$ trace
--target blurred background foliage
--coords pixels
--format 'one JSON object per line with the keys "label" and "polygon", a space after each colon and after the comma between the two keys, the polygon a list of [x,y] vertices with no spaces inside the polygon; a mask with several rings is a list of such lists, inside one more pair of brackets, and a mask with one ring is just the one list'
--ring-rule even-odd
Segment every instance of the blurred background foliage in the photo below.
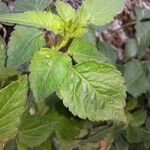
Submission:
{"label": "blurred background foliage", "polygon": [[[54,94],[48,97],[45,102],[35,106],[33,100],[32,93],[29,93],[28,102],[30,106],[29,110],[23,115],[21,120],[24,125],[20,127],[18,135],[15,139],[6,140],[4,150],[16,150],[17,148],[20,150],[49,150],[52,148],[55,150],[59,149],[62,150],[110,150],[108,149],[117,150],[146,150],[150,149],[150,4],[149,0],[127,0],[123,9],[114,19],[113,22],[102,27],[94,26],[92,25],[88,27],[89,32],[83,36],[95,45],[99,51],[102,51],[107,62],[117,67],[121,71],[124,78],[125,78],[127,89],[127,98],[126,100],[127,104],[125,110],[127,119],[126,124],[115,122],[101,122],[95,123],[87,121],[84,121],[71,115],[65,107],[58,101],[58,97]],[[23,1],[19,0],[4,0],[0,2],[0,13],[23,12],[29,10],[38,10],[53,9],[55,12],[55,1],[46,0],[41,3],[36,0],[27,0]],[[0,62],[4,62],[7,44],[9,40],[10,35],[14,28],[14,26],[0,25]],[[4,87],[17,78],[21,73],[12,68],[7,71],[0,70],[0,88]],[[82,0],[63,0],[77,9],[82,5]],[[50,134],[49,124],[54,122],[59,122],[62,123],[54,127],[55,131],[54,133]],[[29,115],[36,113],[36,108],[40,113],[33,117]],[[21,69],[25,72],[28,71],[25,64]],[[39,131],[37,127],[35,133],[35,121],[39,126]],[[46,32],[46,38],[52,33]],[[42,118],[37,120],[36,117]],[[18,138],[20,139],[18,144]]]}

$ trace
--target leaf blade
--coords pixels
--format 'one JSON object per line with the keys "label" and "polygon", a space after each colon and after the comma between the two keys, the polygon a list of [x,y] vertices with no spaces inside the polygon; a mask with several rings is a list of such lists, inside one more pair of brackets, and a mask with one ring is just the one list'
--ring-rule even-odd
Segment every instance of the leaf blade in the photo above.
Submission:
{"label": "leaf blade", "polygon": [[10,23],[23,25],[32,26],[38,28],[44,28],[48,30],[52,30],[54,32],[58,33],[62,31],[63,22],[62,21],[59,17],[54,14],[53,14],[50,12],[42,11],[44,12],[40,11],[35,12],[33,11],[27,11],[23,13],[1,14],[0,17],[0,22],[5,23]]}
{"label": "leaf blade", "polygon": [[0,37],[0,66],[4,67],[6,58],[6,50],[5,52],[6,48],[4,40]]}
{"label": "leaf blade", "polygon": [[75,11],[71,6],[71,5],[68,4],[61,1],[57,1],[56,3],[56,7],[59,15],[65,22],[69,22],[71,20],[75,19],[76,16]]}
{"label": "leaf blade", "polygon": [[11,12],[10,11],[5,4],[1,1],[0,2],[0,14],[3,14]]}
{"label": "leaf blade", "polygon": [[34,147],[39,145],[44,142],[53,131],[54,130],[54,126],[57,122],[50,116],[35,115],[33,116],[29,116],[22,119],[22,123],[20,127],[19,128],[19,133],[18,138],[19,136],[19,142],[24,144],[29,147]]}
{"label": "leaf blade", "polygon": [[129,62],[124,65],[125,71],[124,70],[124,75],[123,75],[125,79],[127,88],[127,92],[134,96],[135,97],[136,97],[142,94],[143,93],[145,93],[148,89],[148,78],[147,78],[145,73],[141,64],[138,60],[133,60]]}
{"label": "leaf blade", "polygon": [[[35,28],[30,28],[22,26],[16,26],[15,29],[12,34],[10,38],[10,40],[8,44],[8,48],[7,53],[8,56],[7,63],[8,66],[15,66],[15,67],[20,65],[26,62],[31,58],[33,54],[45,45],[44,34],[43,32]],[[23,36],[21,39],[20,37],[23,35]]]}
{"label": "leaf blade", "polygon": [[64,55],[56,51],[46,48],[45,49],[41,49],[40,51],[36,53],[32,60],[32,62],[30,68],[31,73],[29,79],[31,83],[31,87],[33,91],[34,96],[36,101],[41,101],[51,94],[55,90],[60,86],[62,86],[63,83],[68,74],[68,66],[71,62],[71,59],[66,55]]}
{"label": "leaf blade", "polygon": [[6,80],[10,77],[17,75],[21,74],[20,73],[19,71],[14,68],[8,67],[1,67],[0,70],[0,81],[5,80]]}
{"label": "leaf blade", "polygon": [[135,27],[136,31],[136,37],[138,40],[138,55],[139,57],[143,56],[146,50],[147,47],[148,49],[150,41],[150,36],[149,34],[150,30],[150,25],[149,27],[150,22],[148,21],[144,22],[141,22],[137,23]]}
{"label": "leaf blade", "polygon": [[17,132],[20,122],[20,118],[25,109],[25,103],[27,99],[27,79],[25,75],[24,77],[22,77],[17,81],[11,84],[7,87],[1,90],[0,93],[0,140],[3,139],[13,137]]}
{"label": "leaf blade", "polygon": [[83,4],[84,6],[85,12],[87,13],[87,17],[86,15],[88,21],[95,24],[96,25],[103,25],[107,23],[111,22],[114,16],[117,15],[118,12],[123,5],[124,0],[106,0],[108,1],[100,0],[88,0]]}
{"label": "leaf blade", "polygon": [[[125,106],[125,102],[124,100],[126,96],[125,91],[125,87],[123,84],[124,81],[119,72],[113,67],[109,65],[94,62],[90,61],[92,62],[88,62],[77,65],[74,69],[73,67],[70,68],[71,72],[62,89],[60,89],[59,94],[59,95],[63,100],[64,105],[69,108],[69,109],[74,115],[78,115],[80,118],[85,119],[87,118],[92,121],[106,120],[117,119],[124,119],[124,114],[123,107]],[[117,77],[117,81],[113,82],[114,78],[116,80]],[[107,115],[110,114],[112,115]]]}
{"label": "leaf blade", "polygon": [[146,119],[147,115],[146,111],[140,110],[135,112],[131,114],[130,115],[129,120],[129,124],[132,126],[140,126],[144,124]]}
{"label": "leaf blade", "polygon": [[16,13],[21,12],[30,11],[28,10],[32,11],[30,10],[34,11],[34,10],[38,11],[42,11],[50,4],[50,0],[24,0],[23,2],[20,0],[16,0],[15,3],[15,7],[14,12],[18,12]]}
{"label": "leaf blade", "polygon": [[102,53],[96,49],[96,47],[91,43],[86,40],[81,38],[78,38],[74,40],[71,44],[68,50],[68,52],[71,56],[72,54],[72,56],[76,62],[80,63],[88,61],[92,61],[93,59],[93,61],[104,62],[105,60],[105,59]]}
{"label": "leaf blade", "polygon": [[26,116],[22,119],[22,123],[19,129],[19,142],[29,147],[34,147],[39,145],[45,141],[51,134],[55,132],[58,138],[69,141],[73,139],[79,134],[82,127],[80,126],[80,122],[77,122],[62,114],[57,110],[53,109],[50,112],[45,115],[35,114],[37,115],[31,116]]}

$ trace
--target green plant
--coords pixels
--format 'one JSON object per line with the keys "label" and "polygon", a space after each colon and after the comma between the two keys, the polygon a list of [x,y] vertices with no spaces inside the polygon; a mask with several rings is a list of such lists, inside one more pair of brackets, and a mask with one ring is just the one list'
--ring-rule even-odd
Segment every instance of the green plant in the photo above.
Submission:
{"label": "green plant", "polygon": [[[0,22],[8,25],[15,24],[15,28],[11,35],[7,50],[7,57],[5,51],[6,47],[3,39],[0,39],[1,50],[0,53],[0,79],[1,83],[0,98],[0,142],[4,143],[15,136],[18,145],[18,149],[42,149],[51,149],[50,138],[57,137],[60,141],[61,148],[69,143],[73,139],[78,136],[81,130],[86,126],[88,121],[84,121],[79,119],[87,119],[91,121],[102,121],[127,122],[127,125],[117,124],[108,129],[106,126],[98,128],[99,131],[111,130],[111,133],[116,133],[116,127],[120,126],[121,130],[127,129],[127,136],[130,142],[134,142],[134,138],[132,138],[130,134],[133,129],[138,130],[142,133],[142,137],[147,136],[147,132],[138,127],[146,121],[146,112],[137,112],[132,116],[128,111],[128,106],[124,112],[126,93],[126,88],[124,84],[124,80],[117,68],[107,63],[103,52],[85,38],[85,34],[89,32],[89,26],[92,24],[99,26],[109,23],[118,12],[123,5],[123,0],[106,1],[102,0],[86,0],[79,10],[75,10],[69,5],[61,1],[56,1],[56,8],[47,8],[46,11],[42,11],[49,5],[49,0],[42,4],[37,1],[36,6],[36,11],[31,7],[24,7],[26,12],[21,12],[21,3],[17,4],[16,13],[8,13],[8,9],[0,13]],[[127,82],[128,67],[125,66],[126,71],[124,76]],[[134,63],[141,69],[141,64],[135,61]],[[63,107],[63,105],[69,109],[73,116]],[[47,40],[45,40],[45,34],[49,34]],[[140,123],[136,117],[142,118]],[[134,96],[134,91],[128,89]],[[114,138],[110,135],[110,141]],[[25,70],[24,66],[30,69]],[[61,101],[59,103],[58,96]],[[141,76],[144,78],[145,74]],[[82,133],[81,137],[85,135]],[[79,118],[73,117],[78,116]],[[40,147],[35,147],[40,145]]]}

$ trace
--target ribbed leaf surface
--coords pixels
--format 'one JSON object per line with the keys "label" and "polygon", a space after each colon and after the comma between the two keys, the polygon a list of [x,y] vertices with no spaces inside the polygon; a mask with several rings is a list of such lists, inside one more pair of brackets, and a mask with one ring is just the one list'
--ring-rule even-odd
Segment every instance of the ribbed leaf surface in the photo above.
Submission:
{"label": "ribbed leaf surface", "polygon": [[88,13],[84,16],[86,16],[88,21],[94,23],[96,25],[103,25],[107,23],[112,21],[113,17],[118,14],[120,10],[121,12],[121,7],[123,7],[123,4],[124,0],[86,0],[84,4],[83,3],[84,10],[85,8],[85,13]]}
{"label": "ribbed leaf surface", "polygon": [[7,62],[9,66],[18,66],[26,62],[33,56],[34,52],[38,51],[41,48],[45,45],[44,34],[43,32],[35,28],[29,27],[20,26],[16,26],[15,29],[12,34],[9,41],[7,53],[8,57]]}
{"label": "ribbed leaf surface", "polygon": [[93,60],[96,61],[100,62],[104,62],[105,58],[105,56],[99,51],[97,49],[94,45],[85,39],[79,38],[78,38],[74,40],[71,44],[69,48],[68,52],[73,58],[76,62],[80,63]]}
{"label": "ribbed leaf surface", "polygon": [[70,111],[75,115],[77,115],[82,118],[85,119],[87,118],[93,121],[105,120],[109,120],[114,119],[123,120],[124,118],[124,112],[123,108],[125,105],[125,96],[126,98],[125,90],[124,81],[119,71],[116,70],[116,68],[107,64],[98,63],[94,62],[90,61],[92,62],[88,62],[80,64],[74,67],[70,67],[70,74],[67,78],[64,85],[60,91],[59,96],[61,96],[63,100],[64,105],[69,108]]}
{"label": "ribbed leaf surface", "polygon": [[25,109],[25,105],[27,98],[27,80],[26,76],[24,76],[20,78],[20,79],[13,83],[8,86],[0,91],[0,140],[2,140],[6,138],[11,138],[15,136],[17,132],[19,124],[20,124],[20,118]]}
{"label": "ribbed leaf surface", "polygon": [[41,49],[40,51],[36,53],[32,60],[32,62],[30,68],[30,73],[31,71],[30,77],[31,89],[33,90],[33,94],[35,98],[36,101],[41,101],[45,99],[48,96],[55,90],[59,87],[62,86],[64,81],[68,75],[68,65],[70,65],[71,61],[71,60],[67,55],[63,55],[62,53],[46,48],[45,49]]}
{"label": "ribbed leaf surface", "polygon": [[27,11],[31,10],[29,11],[33,10],[37,11],[41,10],[42,11],[50,4],[50,0],[23,0],[25,1],[20,0],[16,0],[15,3],[15,7],[14,11],[17,12],[23,12]]}
{"label": "ribbed leaf surface", "polygon": [[38,12],[32,11],[27,11],[23,13],[2,14],[0,16],[0,22],[7,23],[13,23],[18,24],[31,26],[39,28],[44,28],[48,30],[51,30],[57,33],[58,32],[62,31],[62,27],[63,23],[61,19],[57,16],[51,13],[52,12],[48,12],[36,11]]}

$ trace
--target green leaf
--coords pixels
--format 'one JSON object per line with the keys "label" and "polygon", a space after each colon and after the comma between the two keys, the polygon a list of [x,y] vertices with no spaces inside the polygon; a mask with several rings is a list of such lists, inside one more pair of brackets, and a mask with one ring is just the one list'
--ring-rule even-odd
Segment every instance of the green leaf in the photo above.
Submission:
{"label": "green leaf", "polygon": [[143,19],[150,19],[150,10],[141,8],[135,8],[136,17],[138,21],[141,21]]}
{"label": "green leaf", "polygon": [[[150,140],[146,140],[145,142],[144,140],[144,146],[145,150],[149,149],[150,147]],[[141,150],[143,150],[142,148]]]}
{"label": "green leaf", "polygon": [[[148,103],[147,103],[149,108],[150,107],[150,88],[149,88],[149,91],[147,92],[146,97],[148,101]],[[150,86],[149,86],[150,87]]]}
{"label": "green leaf", "polygon": [[0,149],[3,150],[4,146],[4,143],[0,141]]}
{"label": "green leaf", "polygon": [[0,91],[0,140],[2,140],[6,138],[12,138],[16,135],[18,128],[18,127],[20,123],[20,118],[25,109],[25,105],[27,98],[27,80],[26,76],[22,76],[24,77],[20,77],[20,79],[14,82],[5,88]]}
{"label": "green leaf", "polygon": [[124,72],[124,76],[126,83],[127,88],[127,92],[134,96],[135,97],[136,97],[142,94],[143,93],[145,93],[148,89],[149,83],[148,85],[148,80],[141,64],[138,60],[133,60],[129,62],[124,65],[125,70]]}
{"label": "green leaf", "polygon": [[32,59],[32,62],[30,67],[30,71],[31,73],[29,79],[30,79],[31,87],[32,91],[33,89],[33,94],[37,102],[42,101],[47,97],[55,90],[59,88],[61,86],[63,86],[64,79],[68,76],[68,67],[71,63],[71,59],[66,55],[56,51],[46,48],[44,49],[42,49],[38,52],[35,55]]}
{"label": "green leaf", "polygon": [[26,149],[28,150],[52,150],[52,146],[51,139],[50,140],[49,138],[45,141],[39,146],[31,148]]}
{"label": "green leaf", "polygon": [[[22,26],[16,26],[15,29],[12,34],[9,41],[7,53],[8,57],[7,62],[8,66],[18,66],[26,62],[33,56],[34,52],[38,51],[41,48],[45,45],[44,34],[43,32],[35,28],[30,28]],[[20,38],[21,37],[23,38]]]}
{"label": "green leaf", "polygon": [[3,66],[4,68],[6,57],[6,53],[5,49],[6,49],[4,40],[0,37],[0,67]]}
{"label": "green leaf", "polygon": [[138,49],[137,41],[134,39],[128,39],[125,46],[125,54],[127,58],[134,57],[136,56]]}
{"label": "green leaf", "polygon": [[0,2],[0,14],[9,13],[10,12],[7,6],[1,1]]}
{"label": "green leaf", "polygon": [[132,126],[140,126],[144,124],[146,119],[147,115],[146,111],[140,110],[135,112],[131,114],[130,113],[128,120],[129,118],[129,124]]}
{"label": "green leaf", "polygon": [[56,5],[57,11],[59,15],[65,22],[69,22],[71,20],[75,19],[76,17],[75,9],[72,8],[71,5],[70,5],[59,0],[59,1],[56,2]]}
{"label": "green leaf", "polygon": [[86,0],[83,4],[84,9],[82,9],[86,12],[85,13],[81,13],[84,15],[80,17],[82,17],[90,23],[92,23],[96,25],[103,25],[112,21],[113,17],[117,15],[121,9],[122,6],[123,8],[124,0],[106,0],[108,1],[102,0]]}
{"label": "green leaf", "polygon": [[130,110],[134,110],[138,105],[138,99],[134,98],[131,99],[130,98],[128,102],[127,102],[125,110],[130,111]]}
{"label": "green leaf", "polygon": [[150,132],[150,117],[147,117],[146,121],[145,125],[146,124],[147,131],[148,129]]}
{"label": "green leaf", "polygon": [[104,62],[104,57],[102,53],[101,55],[101,52],[96,49],[96,48],[93,44],[86,40],[81,38],[76,38],[72,43],[69,48],[68,51],[69,55],[71,55],[76,62],[80,63],[88,61],[93,60],[100,62]]}
{"label": "green leaf", "polygon": [[111,141],[111,137],[110,136],[113,131],[113,130],[112,126],[106,125],[98,125],[98,126],[91,129],[90,134],[86,140],[86,143],[94,143],[92,142],[97,143],[99,143],[100,139],[104,139],[102,138],[107,137],[109,136]]}
{"label": "green leaf", "polygon": [[[150,65],[150,61],[144,61],[143,65],[144,67],[144,69],[148,78],[148,82],[150,83]],[[150,92],[150,84],[149,85],[148,91]]]}
{"label": "green leaf", "polygon": [[23,118],[22,122],[19,128],[19,134],[18,132],[19,142],[28,146],[28,147],[32,147],[37,146],[44,142],[54,130],[54,128],[57,122],[55,118],[53,119],[51,116],[51,115],[44,116],[40,115],[33,115],[35,116],[30,116]]}
{"label": "green leaf", "polygon": [[150,138],[150,132],[146,131],[144,128],[138,127],[133,127],[129,125],[127,129],[127,140],[132,143],[136,143],[143,142],[148,139]]}
{"label": "green leaf", "polygon": [[36,11],[38,12],[32,11],[26,11],[28,12],[21,13],[4,14],[0,15],[0,22],[5,23],[12,23],[31,26],[38,28],[44,28],[48,30],[52,30],[54,32],[58,33],[62,31],[63,30],[62,26],[63,28],[63,22],[59,17],[54,14],[53,14],[50,12],[42,11],[44,12],[40,11]]}
{"label": "green leaf", "polygon": [[70,118],[70,119],[67,118],[63,116],[62,117],[58,116],[55,116],[59,118],[58,119],[59,123],[55,129],[55,131],[57,135],[57,136],[59,139],[63,139],[65,141],[70,141],[76,138],[79,134],[81,129],[80,122],[78,122]]}
{"label": "green leaf", "polygon": [[63,99],[63,102],[66,107],[69,107],[69,109],[74,115],[78,115],[80,118],[85,119],[87,118],[92,121],[107,120],[116,119],[120,120],[124,120],[124,111],[123,109],[125,105],[125,98],[126,96],[125,91],[126,89],[124,85],[124,81],[119,71],[117,71],[115,67],[112,66],[107,64],[99,63],[92,61],[88,62],[87,62],[74,66],[76,67],[70,67],[70,73],[66,79],[64,84],[62,88],[61,88],[59,92],[59,96]]}
{"label": "green leaf", "polygon": [[14,12],[18,12],[16,13],[21,12],[30,11],[28,10],[33,11],[35,11],[33,10],[38,11],[42,11],[50,4],[50,0],[23,0],[25,1],[20,0],[16,0],[15,3],[15,7]]}
{"label": "green leaf", "polygon": [[109,46],[111,45],[109,45],[105,42],[103,42],[99,41],[98,46],[98,50],[100,51],[104,54],[106,58],[106,62],[113,65],[116,65],[117,57],[117,53]]}
{"label": "green leaf", "polygon": [[[58,139],[61,140],[65,141],[66,142],[72,142],[70,141],[75,140],[75,138],[79,136],[81,129],[83,129],[83,126],[87,123],[82,120],[73,116],[68,110],[69,109],[65,108],[61,101],[60,101],[56,103],[54,107],[53,103],[51,106],[53,105],[53,109],[55,106],[55,110],[51,112],[50,111],[50,115],[57,119],[58,123],[56,126],[55,131],[56,134]],[[54,99],[52,99],[51,100],[54,104]]]}
{"label": "green leaf", "polygon": [[80,146],[80,150],[94,150],[95,148],[95,150],[99,148],[99,146],[100,148],[99,143],[84,143],[84,146],[83,144],[81,145]]}
{"label": "green leaf", "polygon": [[72,38],[76,37],[80,37],[87,32],[87,29],[83,27],[77,27],[73,22],[73,24],[72,28],[73,26],[75,31],[68,31],[71,32],[67,34]]}
{"label": "green leaf", "polygon": [[95,30],[93,26],[91,25],[90,24],[87,28],[87,32],[86,33],[82,35],[82,39],[83,38],[87,40],[93,44],[95,47],[97,44],[97,37],[95,35]]}
{"label": "green leaf", "polygon": [[144,55],[146,48],[148,48],[150,44],[150,33],[149,35],[150,31],[150,22],[148,21],[146,22],[141,22],[137,24],[135,28],[136,28],[136,37],[138,40],[138,56],[140,56]]}
{"label": "green leaf", "polygon": [[119,135],[118,137],[117,135],[117,139],[116,137],[113,145],[112,144],[111,150],[128,150],[128,146],[129,148],[127,141],[123,139],[125,138],[121,136],[123,135]]}
{"label": "green leaf", "polygon": [[53,112],[53,117],[56,118],[57,118],[58,124],[56,126],[55,131],[57,139],[59,143],[59,148],[57,148],[61,150],[68,149],[72,149],[73,147],[71,148],[70,146],[75,142],[77,142],[77,138],[79,137],[84,125],[85,125],[83,121],[79,119],[74,117],[74,116],[69,113],[67,109],[62,109],[63,107],[62,102],[61,104],[58,108],[56,105],[56,110],[54,114]]}
{"label": "green leaf", "polygon": [[69,140],[69,141],[75,138],[80,132],[81,128],[79,124],[79,122],[74,121],[59,113],[55,110],[53,110],[49,113],[45,115],[40,115],[28,116],[24,118],[21,125],[19,129],[19,142],[29,147],[32,147],[40,145],[49,137],[52,132],[55,132],[58,138],[64,139],[65,140]]}
{"label": "green leaf", "polygon": [[6,67],[1,67],[0,70],[0,81],[5,80],[6,80],[11,77],[16,75],[20,74],[20,72],[14,68]]}

